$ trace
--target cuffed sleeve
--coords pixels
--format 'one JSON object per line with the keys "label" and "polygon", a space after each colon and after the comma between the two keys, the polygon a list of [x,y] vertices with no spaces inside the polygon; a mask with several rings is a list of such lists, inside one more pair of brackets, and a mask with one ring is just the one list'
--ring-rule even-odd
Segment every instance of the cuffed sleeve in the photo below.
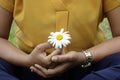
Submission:
{"label": "cuffed sleeve", "polygon": [[103,0],[103,4],[104,12],[105,13],[111,10],[120,6],[120,0]]}
{"label": "cuffed sleeve", "polygon": [[6,9],[11,12],[13,12],[14,8],[14,4],[15,0],[0,0],[0,6]]}

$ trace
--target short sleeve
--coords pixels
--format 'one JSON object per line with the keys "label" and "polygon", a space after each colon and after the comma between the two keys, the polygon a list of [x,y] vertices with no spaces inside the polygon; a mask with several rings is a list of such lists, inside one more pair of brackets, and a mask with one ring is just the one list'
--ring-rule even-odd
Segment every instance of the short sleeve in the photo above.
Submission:
{"label": "short sleeve", "polygon": [[15,0],[0,0],[0,6],[8,10],[8,11],[13,12],[14,8],[14,6]]}
{"label": "short sleeve", "polygon": [[120,0],[103,0],[103,4],[104,12],[105,13],[119,6],[120,6]]}

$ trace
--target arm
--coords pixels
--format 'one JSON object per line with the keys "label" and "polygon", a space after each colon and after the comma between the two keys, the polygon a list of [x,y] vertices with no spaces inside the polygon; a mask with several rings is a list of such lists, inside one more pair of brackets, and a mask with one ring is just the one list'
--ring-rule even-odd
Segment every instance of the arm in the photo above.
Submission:
{"label": "arm", "polygon": [[8,39],[11,26],[13,18],[13,13],[11,13],[8,11],[0,7],[0,58],[2,58],[12,63],[19,65],[27,66],[26,62],[27,60],[26,56],[28,56],[26,54],[18,49],[10,43],[7,39]]}
{"label": "arm", "polygon": [[17,48],[13,45],[6,39],[8,39],[11,26],[13,18],[13,13],[11,13],[3,8],[0,7],[0,58],[4,59],[9,62],[13,64],[21,66],[25,66],[30,67],[28,66],[32,65],[36,63],[39,64],[43,66],[46,66],[51,65],[51,60],[50,58],[54,55],[56,55],[56,53],[60,53],[61,51],[62,50],[57,50],[50,55],[48,56],[46,55],[45,50],[51,48],[51,45],[48,43],[38,44],[40,45],[36,46],[30,54],[26,54],[26,53]]}
{"label": "arm", "polygon": [[[120,19],[120,7],[117,8],[107,13],[106,14],[109,20],[113,35],[113,39],[108,40],[102,43],[91,48],[89,48],[89,50],[92,54],[93,61],[95,61],[95,62],[100,60],[107,56],[117,52],[120,52],[120,21],[119,23]],[[37,64],[34,64],[36,65],[30,67],[31,69],[32,70],[40,75],[44,77],[50,77],[60,74],[69,69],[77,65],[80,65],[84,63],[85,61],[85,55],[82,54],[82,52],[79,52],[71,51],[66,54],[53,56],[52,59],[52,61],[58,63],[63,63],[59,65],[53,69],[47,69]]]}
{"label": "arm", "polygon": [[91,52],[93,56],[93,60],[96,61],[100,60],[100,59],[104,58],[104,57],[117,52],[120,52],[120,13],[119,15],[120,11],[120,7],[117,8],[107,13],[106,14],[108,19],[110,23],[111,30],[113,35],[113,39],[108,40],[104,42],[103,43],[89,49]]}
{"label": "arm", "polygon": [[[89,50],[92,54],[93,58],[93,62],[94,60],[95,62],[100,60],[107,56],[117,52],[120,52],[120,7],[117,8],[107,13],[106,14],[108,19],[110,23],[111,31],[112,29],[113,38],[104,42],[93,47],[89,48]],[[82,55],[81,52],[72,52],[73,54],[77,53],[81,53],[78,55],[70,57],[72,56],[68,54],[66,54],[67,56],[62,55],[60,56],[56,56],[57,60],[55,61],[60,62],[61,62],[69,60],[68,58],[70,58],[70,60],[79,59],[77,60],[81,62],[79,63],[83,63],[85,60],[83,53]],[[78,56],[77,58],[75,57]]]}

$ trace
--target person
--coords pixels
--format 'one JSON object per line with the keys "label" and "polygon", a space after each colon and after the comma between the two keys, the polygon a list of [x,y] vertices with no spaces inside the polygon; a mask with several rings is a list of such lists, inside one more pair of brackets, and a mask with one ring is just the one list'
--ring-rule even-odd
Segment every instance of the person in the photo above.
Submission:
{"label": "person", "polygon": [[[35,1],[31,0],[0,0],[0,79],[3,80],[120,80],[120,24],[120,0],[39,0]],[[65,31],[69,31],[71,35],[71,44],[65,48],[57,49],[53,49],[50,43],[47,42],[50,31],[51,32],[60,30],[63,27]],[[112,32],[113,38],[109,40],[105,40],[105,38],[98,26],[102,21],[105,17],[108,18]],[[9,42],[8,39],[11,26],[13,19],[19,28],[17,29],[16,34],[17,41],[16,43],[18,47],[16,47]]]}

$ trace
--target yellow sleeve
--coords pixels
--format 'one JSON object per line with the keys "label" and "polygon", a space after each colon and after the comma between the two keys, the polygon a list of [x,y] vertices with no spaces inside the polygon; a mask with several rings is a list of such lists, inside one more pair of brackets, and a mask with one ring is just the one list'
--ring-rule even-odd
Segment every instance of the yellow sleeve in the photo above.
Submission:
{"label": "yellow sleeve", "polygon": [[104,12],[105,13],[115,8],[120,6],[120,0],[103,0],[103,4]]}
{"label": "yellow sleeve", "polygon": [[14,8],[14,4],[15,0],[0,0],[0,6],[6,9],[11,12],[13,12]]}

